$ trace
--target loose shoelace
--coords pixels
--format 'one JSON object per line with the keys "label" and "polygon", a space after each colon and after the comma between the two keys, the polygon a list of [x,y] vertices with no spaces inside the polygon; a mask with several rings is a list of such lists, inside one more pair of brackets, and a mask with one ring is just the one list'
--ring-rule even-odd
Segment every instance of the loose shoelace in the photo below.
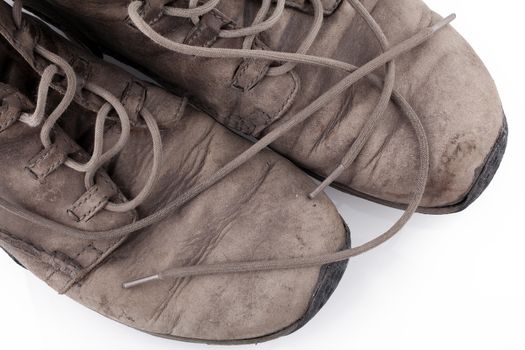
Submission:
{"label": "loose shoelace", "polygon": [[[450,16],[428,28],[423,29],[412,37],[390,48],[383,31],[360,2],[356,0],[348,0],[373,31],[381,45],[383,53],[361,67],[332,59],[307,55],[303,53],[289,53],[259,50],[208,48],[190,46],[174,42],[155,32],[141,17],[138,11],[142,5],[141,1],[132,2],[129,6],[129,15],[134,24],[149,38],[165,48],[181,53],[196,56],[218,58],[248,58],[283,61],[293,64],[309,64],[340,69],[350,72],[347,76],[287,121],[269,133],[210,177],[190,189],[158,211],[133,223],[115,229],[100,231],[86,231],[69,227],[14,205],[0,197],[0,208],[34,224],[42,226],[72,237],[89,240],[98,239],[110,239],[125,236],[163,220],[176,210],[212,186],[253,157],[295,126],[306,120],[358,81],[366,77],[378,88],[383,87],[378,104],[369,120],[337,169],[309,197],[313,197],[337,178],[337,174],[352,164],[371,134],[390,100],[394,101],[409,121],[416,135],[420,158],[415,190],[404,213],[390,229],[369,242],[357,247],[323,255],[298,258],[179,267],[123,284],[123,288],[129,288],[153,281],[202,275],[249,272],[314,267],[345,260],[373,249],[395,235],[409,220],[416,211],[422,199],[428,178],[429,164],[429,147],[425,131],[419,118],[404,97],[394,89],[395,67],[393,60],[400,55],[422,44],[451,22],[456,16]],[[247,36],[245,44],[249,43],[258,32],[275,21],[273,17],[279,15],[284,2],[278,1],[274,13],[264,22],[271,1],[264,1],[256,17],[255,26],[242,32]],[[218,4],[219,0],[212,0],[197,8],[197,0],[190,0],[190,9],[167,8],[166,13],[190,18],[194,22],[198,21],[198,16],[210,11]],[[384,80],[373,74],[376,69],[387,65],[387,73]],[[17,16],[21,19],[21,6],[14,6],[15,23]],[[316,0],[314,10],[319,11],[320,0]],[[301,47],[309,48],[308,39]],[[287,67],[286,63],[278,68]]]}

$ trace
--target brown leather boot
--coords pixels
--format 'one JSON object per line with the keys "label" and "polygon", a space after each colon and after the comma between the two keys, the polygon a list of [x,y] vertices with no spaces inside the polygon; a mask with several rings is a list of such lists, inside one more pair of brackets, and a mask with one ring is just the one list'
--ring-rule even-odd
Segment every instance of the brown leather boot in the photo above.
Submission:
{"label": "brown leather boot", "polygon": [[[306,195],[316,187],[310,179],[286,160],[267,149],[236,157],[251,144],[230,132],[211,118],[187,105],[185,100],[154,86],[137,80],[127,73],[97,59],[53,32],[41,23],[2,2],[0,10],[0,245],[17,261],[56,290],[101,314],[131,327],[160,336],[193,341],[228,343],[263,341],[287,334],[301,327],[322,307],[342,276],[347,263],[316,264],[295,268],[272,268],[220,273],[220,264],[320,256],[338,251],[349,246],[348,231],[332,203],[323,195],[311,201]],[[175,267],[188,278],[177,278],[174,272],[160,273]],[[195,273],[184,272],[189,267],[206,269]],[[151,278],[123,284],[151,274]]]}
{"label": "brown leather boot", "polygon": [[507,128],[499,97],[491,77],[468,43],[448,24],[452,18],[443,20],[420,0],[277,0],[230,0],[226,1],[150,0],[128,1],[23,0],[31,8],[71,34],[154,75],[168,87],[187,93],[194,103],[225,125],[250,136],[262,137],[278,130],[279,137],[273,144],[273,148],[288,157],[311,174],[325,181],[318,191],[333,182],[336,187],[372,200],[398,207],[407,205],[416,176],[418,145],[402,105],[408,102],[419,116],[427,134],[430,147],[430,179],[419,211],[433,213],[448,213],[464,209],[476,199],[491,181],[505,151]]}

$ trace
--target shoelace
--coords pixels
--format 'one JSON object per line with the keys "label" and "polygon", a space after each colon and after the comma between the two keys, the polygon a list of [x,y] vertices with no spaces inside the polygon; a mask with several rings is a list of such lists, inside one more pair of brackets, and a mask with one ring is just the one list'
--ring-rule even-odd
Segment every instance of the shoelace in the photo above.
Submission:
{"label": "shoelace", "polygon": [[[369,242],[357,247],[323,255],[298,258],[179,267],[122,284],[124,288],[129,288],[153,281],[202,275],[249,272],[314,267],[345,260],[368,251],[385,242],[399,232],[417,210],[423,196],[428,178],[429,164],[429,148],[426,134],[420,120],[410,105],[400,93],[393,89],[394,58],[420,45],[451,22],[456,17],[450,16],[430,27],[422,30],[410,38],[390,48],[387,39],[374,19],[358,1],[348,0],[373,30],[383,49],[383,53],[359,68],[341,61],[298,53],[288,53],[269,51],[224,49],[193,47],[177,43],[161,36],[145,23],[138,13],[142,2],[132,2],[129,7],[130,18],[141,31],[157,43],[169,49],[186,54],[208,57],[230,57],[264,59],[325,66],[346,70],[351,73],[290,119],[269,133],[210,177],[190,189],[158,211],[133,223],[115,229],[100,231],[85,231],[67,226],[36,214],[0,198],[0,208],[36,225],[42,226],[71,237],[90,240],[97,239],[110,239],[125,236],[161,221],[249,160],[295,126],[307,119],[361,79],[367,78],[378,88],[383,87],[382,95],[371,119],[365,127],[352,147],[338,169],[350,166],[373,130],[387,103],[392,99],[409,121],[417,138],[420,158],[415,190],[404,213],[390,229]],[[201,11],[217,5],[218,0],[213,0],[200,7],[195,7],[196,1],[190,1],[194,8],[189,10]],[[388,69],[385,80],[373,75],[374,70],[386,65]],[[15,1],[14,12],[15,24],[17,16],[21,17],[21,6],[17,6]],[[195,21],[199,12],[184,12]],[[313,196],[331,181],[328,178],[311,196]]]}
{"label": "shoelace", "polygon": [[[19,120],[31,127],[39,127],[42,123],[40,135],[41,142],[45,148],[52,147],[51,134],[53,129],[59,119],[66,111],[73,101],[77,92],[78,80],[74,69],[61,57],[49,51],[40,45],[36,45],[34,51],[52,63],[52,64],[45,68],[42,74],[38,89],[36,108],[32,114],[22,113]],[[85,186],[87,190],[95,185],[95,175],[102,167],[122,150],[130,139],[130,132],[131,128],[129,116],[119,99],[103,88],[92,83],[86,82],[83,88],[100,97],[106,101],[97,114],[94,131],[94,150],[88,163],[82,164],[70,158],[65,161],[65,165],[72,169],[85,174]],[[113,212],[126,212],[137,208],[149,196],[158,177],[161,162],[162,146],[160,131],[154,118],[145,108],[141,114],[151,134],[153,142],[153,163],[151,172],[143,188],[137,196],[131,200],[123,203],[108,202],[104,208]],[[54,78],[63,73],[66,77],[67,83],[66,92],[57,107],[45,119],[46,106],[50,87]],[[104,126],[108,115],[114,108],[120,120],[121,130],[119,139],[110,149],[103,153],[104,145]]]}
{"label": "shoelace", "polygon": [[[256,36],[272,27],[277,23],[284,13],[286,0],[277,0],[277,3],[271,15],[266,19],[269,13],[272,4],[272,0],[263,0],[260,8],[250,26],[239,29],[222,29],[218,35],[221,38],[244,38],[242,47],[245,51],[251,49]],[[169,6],[164,7],[164,14],[175,17],[190,18],[195,25],[200,21],[199,17],[214,10],[221,0],[211,0],[201,6],[197,6],[198,0],[189,0],[188,9],[176,8]],[[316,0],[312,2],[314,10],[314,20],[310,30],[296,52],[299,54],[305,54],[310,48],[314,42],[322,26],[324,18],[324,9],[321,0]],[[288,62],[278,67],[270,67],[266,74],[270,76],[276,76],[284,74],[294,69],[296,64],[292,62]],[[142,5],[142,1],[138,1],[130,5],[130,12],[136,13]]]}
{"label": "shoelace", "polygon": [[[310,0],[314,8],[315,15],[311,30],[297,53],[290,53],[266,50],[252,50],[247,45],[253,43],[253,36],[268,29],[275,23],[274,16],[282,16],[285,1],[278,1],[273,14],[267,22],[261,22],[261,15],[267,15],[270,1],[263,1],[261,8],[251,26],[242,29],[230,30],[223,30],[219,33],[219,37],[241,37],[248,34],[241,49],[198,47],[172,41],[156,32],[140,15],[140,10],[143,5],[143,1],[133,1],[128,7],[128,14],[134,25],[145,35],[154,42],[172,51],[185,55],[212,58],[245,58],[275,61],[288,61],[284,65],[270,68],[268,75],[277,75],[286,73],[294,68],[296,64],[307,64],[321,66],[353,72],[358,68],[344,62],[325,57],[307,55],[306,51],[310,48],[318,34],[323,21],[323,6],[321,0]],[[393,59],[412,48],[409,40],[420,41],[426,41],[438,30],[456,18],[454,14],[415,35],[407,41],[408,48],[401,47],[390,51],[388,41],[380,27],[364,6],[357,0],[347,0],[364,20],[376,37],[381,46],[382,51],[389,54],[394,53],[392,59],[386,63],[387,73],[383,83],[379,85],[383,87],[377,104],[371,116],[353,144],[340,163],[318,188],[310,194],[311,198],[315,197],[339,177],[345,169],[349,167],[358,155],[369,138],[383,115],[394,92],[395,72],[395,64]],[[167,15],[189,18],[196,22],[195,16],[202,15],[211,11],[218,5],[219,1],[212,0],[196,8],[196,1],[189,1],[189,9],[165,7],[163,12]],[[370,72],[365,76],[372,80],[379,80]]]}

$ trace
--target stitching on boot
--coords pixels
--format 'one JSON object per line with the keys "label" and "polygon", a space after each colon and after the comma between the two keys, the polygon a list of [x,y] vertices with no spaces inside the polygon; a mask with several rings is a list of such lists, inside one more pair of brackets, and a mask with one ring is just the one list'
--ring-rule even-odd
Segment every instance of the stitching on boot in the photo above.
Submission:
{"label": "stitching on boot", "polygon": [[125,109],[127,110],[133,126],[137,126],[140,120],[139,115],[144,106],[146,98],[146,89],[139,81],[133,80],[128,83],[121,97],[121,101]]}
{"label": "stitching on boot", "polygon": [[[231,86],[237,89],[240,89],[246,92],[254,88],[266,75],[268,71],[271,64],[270,61],[250,59],[243,59],[238,68],[236,72],[233,80]],[[255,40],[253,45],[255,49],[259,49],[263,50],[270,49],[258,35]],[[256,72],[256,73],[248,82],[242,83],[242,80],[246,79],[245,75],[249,75],[249,69]]]}
{"label": "stitching on boot", "polygon": [[285,101],[281,107],[273,117],[272,120],[273,121],[277,120],[282,117],[282,115],[286,113],[293,103],[294,100],[300,88],[300,80],[298,76],[295,72],[291,71],[290,73],[289,71],[290,76],[292,79],[294,86],[291,90],[290,93],[285,100]]}
{"label": "stitching on boot", "polygon": [[[195,28],[190,31],[184,41],[185,44],[190,45],[196,46],[209,47],[213,45],[219,38],[219,32],[221,28],[226,27],[235,27],[233,21],[219,11],[215,9],[203,16],[200,21]],[[218,20],[220,24],[217,29],[208,25],[206,20],[211,16]],[[206,34],[212,34],[212,36],[207,40],[201,43],[197,42]],[[210,29],[210,32],[205,30]]]}
{"label": "stitching on boot", "polygon": [[47,277],[50,278],[54,273],[58,272],[68,279],[73,279],[83,268],[73,259],[60,252],[48,252],[40,246],[36,245],[31,242],[17,237],[7,232],[0,231],[0,241],[5,243],[7,248],[13,248],[25,255],[36,259],[41,263],[52,268],[52,273]]}
{"label": "stitching on boot", "polygon": [[[94,185],[75,202],[70,209],[67,210],[67,212],[72,218],[78,222],[86,222],[96,214],[107,202],[110,198],[105,194],[101,194],[99,196],[100,189],[99,185]],[[95,199],[94,203],[90,205],[89,201],[94,198]],[[97,195],[100,197],[96,198]]]}
{"label": "stitching on boot", "polygon": [[88,266],[81,271],[75,278],[70,280],[62,289],[59,293],[64,294],[68,292],[74,285],[78,284],[89,275],[91,271],[92,271],[103,261],[111,254],[121,246],[127,239],[127,237],[124,237],[119,240],[109,242],[105,251],[96,259]]}
{"label": "stitching on boot", "polygon": [[[54,144],[48,148],[43,150],[34,158],[30,162],[26,167],[29,172],[33,178],[41,182],[50,174],[58,168],[63,164],[64,164],[67,158],[67,154],[56,145],[58,144]],[[48,160],[53,158],[54,156],[55,160],[49,163]]]}
{"label": "stitching on boot", "polygon": [[[250,60],[243,60],[238,70],[235,75],[231,85],[234,88],[240,89],[246,92],[254,88],[265,76],[268,71],[270,64],[269,62],[264,62],[248,59]],[[251,79],[243,82],[253,71],[257,74],[252,74]]]}

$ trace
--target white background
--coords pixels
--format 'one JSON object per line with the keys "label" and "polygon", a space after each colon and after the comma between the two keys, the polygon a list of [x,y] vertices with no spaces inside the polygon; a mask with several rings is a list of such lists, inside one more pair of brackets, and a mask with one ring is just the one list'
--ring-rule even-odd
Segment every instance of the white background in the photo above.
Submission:
{"label": "white background", "polygon": [[[443,15],[456,11],[458,18],[453,25],[465,36],[485,62],[497,83],[510,124],[510,136],[508,150],[500,170],[492,184],[479,200],[463,213],[438,217],[417,215],[400,235],[372,252],[352,260],[339,287],[322,311],[301,330],[287,337],[258,345],[256,349],[441,349],[525,349],[525,232],[523,221],[525,214],[524,163],[525,139],[525,63],[523,15],[525,8],[522,1],[510,0],[427,0],[428,5]],[[218,347],[169,341],[146,335],[111,321],[56,293],[17,265],[6,254],[0,254],[1,287],[0,292],[0,349],[127,349],[214,349]],[[349,223],[355,243],[364,242],[388,227],[400,215],[399,211],[350,197],[331,190],[330,194]],[[237,349],[253,349],[253,346],[242,346]]]}

